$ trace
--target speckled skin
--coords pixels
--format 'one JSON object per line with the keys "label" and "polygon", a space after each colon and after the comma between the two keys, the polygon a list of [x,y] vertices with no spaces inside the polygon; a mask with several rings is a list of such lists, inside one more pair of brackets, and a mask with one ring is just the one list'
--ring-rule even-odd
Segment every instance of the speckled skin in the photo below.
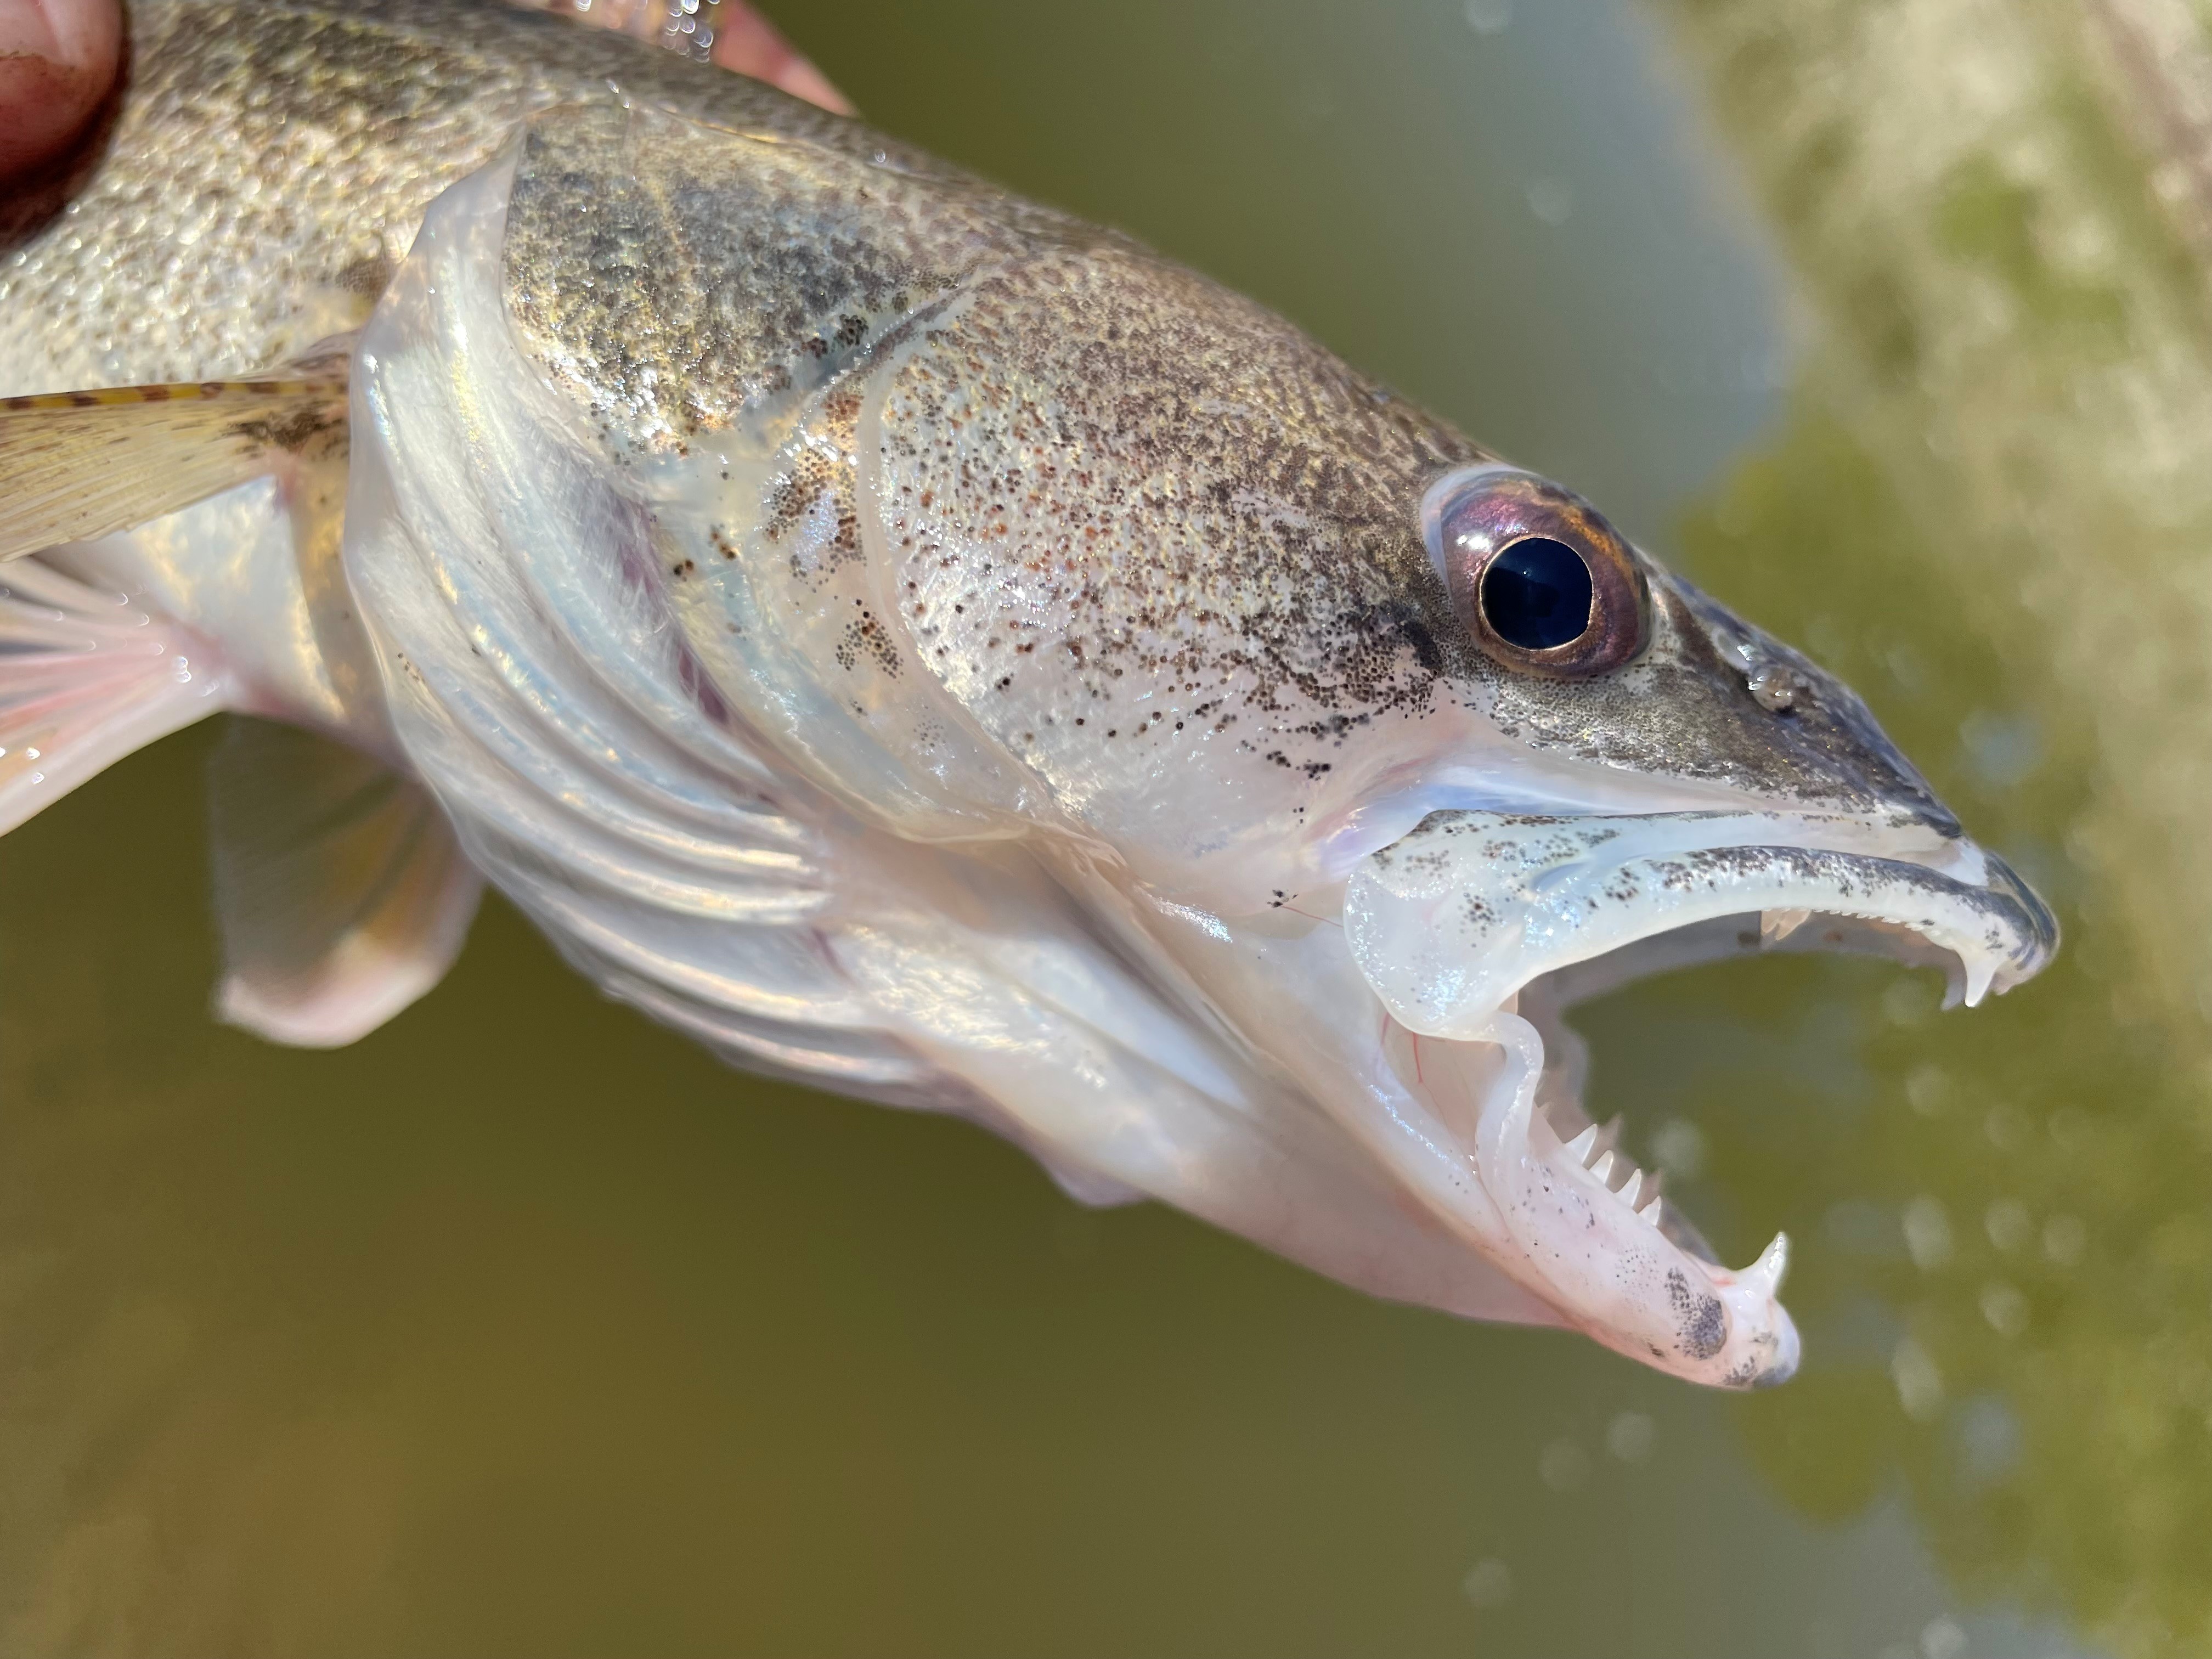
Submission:
{"label": "speckled skin", "polygon": [[[266,367],[360,323],[436,192],[490,159],[531,112],[624,94],[723,128],[765,136],[751,176],[704,176],[673,143],[615,177],[588,122],[550,125],[522,178],[512,258],[518,317],[630,443],[668,443],[876,352],[963,283],[968,301],[901,374],[965,398],[958,420],[920,415],[897,434],[899,486],[917,544],[981,531],[1016,555],[1005,565],[916,575],[912,647],[939,666],[958,657],[959,695],[1002,742],[1020,750],[1040,722],[1085,720],[1099,787],[1121,787],[1195,728],[1224,732],[1320,784],[1382,715],[1417,720],[1443,700],[1468,699],[1531,745],[1839,807],[1941,812],[1847,690],[1664,579],[1653,649],[1623,673],[1570,684],[1503,672],[1473,647],[1420,547],[1415,509],[1426,483],[1480,448],[1344,365],[1276,317],[1113,234],[1018,201],[880,135],[754,82],[501,6],[365,0],[342,11],[276,0],[132,0],[131,85],[104,150],[60,216],[0,259],[0,394],[213,376]],[[1717,634],[1789,662],[1814,690],[1784,721],[1755,702]],[[1141,712],[1110,712],[1131,671],[1176,688]],[[622,283],[574,280],[609,251],[593,240],[620,222]],[[1018,694],[1039,653],[1076,668],[1040,699]],[[1005,494],[946,492],[946,467],[992,471]],[[1114,456],[1122,474],[1104,489],[1076,454]],[[990,670],[1007,623],[1012,688]]]}
{"label": "speckled skin", "polygon": [[[1269,789],[1267,808],[1311,825],[1347,811],[1402,758],[1398,733],[1470,714],[1533,749],[1759,795],[1957,828],[1845,687],[1660,571],[1651,647],[1623,671],[1576,683],[1514,672],[1478,650],[1421,544],[1419,501],[1431,483],[1486,452],[1335,358],[1279,317],[1119,235],[1023,203],[842,125],[836,144],[759,127],[722,136],[635,125],[606,106],[534,125],[522,149],[507,227],[508,302],[533,357],[580,401],[612,451],[643,464],[713,443],[772,449],[805,404],[834,383],[851,389],[842,437],[822,432],[787,455],[764,526],[768,543],[818,506],[849,528],[870,520],[858,496],[869,473],[897,568],[896,617],[856,617],[835,648],[863,702],[899,676],[936,675],[997,746],[1039,770],[1059,803],[1109,835],[1092,803],[1135,799],[1206,740],[1299,779],[1293,802]],[[743,545],[758,504],[747,498],[669,562],[673,581],[706,580]],[[1800,692],[1786,715],[1760,703],[1747,685],[1760,667],[1787,673]],[[864,392],[881,404],[869,455],[854,422]],[[793,603],[844,605],[815,580]]]}
{"label": "speckled skin", "polygon": [[[1346,947],[1347,881],[1439,811],[1604,815],[1626,860],[1668,815],[1730,812],[1832,858],[1719,860],[1699,913],[1850,907],[1853,869],[1903,858],[1932,885],[1995,894],[1991,939],[1960,945],[2033,971],[2053,943],[2048,916],[1959,830],[1846,688],[1653,566],[1648,644],[1622,667],[1577,680],[1522,671],[1478,647],[1425,539],[1425,503],[1488,455],[1264,310],[1118,234],[1018,200],[869,131],[738,78],[497,6],[143,0],[131,88],[64,210],[0,262],[0,394],[250,371],[356,325],[340,621],[373,668],[376,746],[434,795],[463,850],[600,986],[747,1066],[890,1102],[963,1111],[1013,1136],[1086,1197],[1155,1194],[1364,1287],[1483,1316],[1563,1321],[1680,1375],[1739,1387],[1787,1374],[1796,1342],[1774,1299],[1780,1254],[1736,1276],[1692,1257],[1567,1146],[1575,1059],[1552,1013],[1513,1012],[1517,992],[1578,961],[1561,929],[1531,939],[1488,1002],[1441,1024]],[[1628,946],[1668,927],[1648,892],[1591,871],[1589,933]],[[149,542],[59,555],[114,586],[144,588]],[[254,633],[257,615],[209,612],[181,579],[162,605],[216,642]],[[234,553],[190,535],[172,570]],[[1511,877],[1476,860],[1459,903]],[[315,722],[243,690],[230,706]]]}
{"label": "speckled skin", "polygon": [[607,94],[610,79],[668,106],[724,124],[762,126],[836,147],[905,149],[772,88],[547,16],[465,0],[356,0],[340,7],[277,0],[130,0],[128,86],[105,143],[68,179],[66,210],[0,253],[0,388],[9,393],[218,376],[273,363],[362,319],[436,193],[490,158],[531,110]]}

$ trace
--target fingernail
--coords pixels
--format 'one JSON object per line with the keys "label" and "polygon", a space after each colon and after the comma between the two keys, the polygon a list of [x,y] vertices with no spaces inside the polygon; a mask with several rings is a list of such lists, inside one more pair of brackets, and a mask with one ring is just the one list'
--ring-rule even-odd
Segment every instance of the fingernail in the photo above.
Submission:
{"label": "fingernail", "polygon": [[113,56],[119,21],[118,0],[0,0],[0,56],[41,58],[67,69],[80,70],[100,66]]}
{"label": "fingernail", "polygon": [[113,82],[120,44],[121,21],[118,0],[0,0],[0,177],[34,166],[53,155],[80,129]]}
{"label": "fingernail", "polygon": [[61,41],[45,6],[40,0],[0,0],[0,57],[35,57],[65,64]]}

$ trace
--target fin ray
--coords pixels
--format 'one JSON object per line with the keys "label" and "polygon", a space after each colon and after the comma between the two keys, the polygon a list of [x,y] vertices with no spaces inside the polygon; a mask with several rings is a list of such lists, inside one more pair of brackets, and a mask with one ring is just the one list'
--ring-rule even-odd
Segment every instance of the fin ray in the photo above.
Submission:
{"label": "fin ray", "polygon": [[228,706],[232,690],[229,672],[212,647],[186,629],[116,592],[85,584],[33,559],[0,568],[0,834],[4,834],[130,752]]}
{"label": "fin ray", "polygon": [[283,465],[288,458],[319,459],[343,445],[346,417],[347,359],[333,349],[270,376],[0,398],[0,563],[67,542],[87,540],[172,513]]}
{"label": "fin ray", "polygon": [[295,727],[240,719],[210,761],[210,789],[215,892],[226,969],[216,1004],[222,1018],[270,1040],[302,1047],[338,1047],[365,1036],[434,988],[459,954],[477,905],[483,883],[457,843],[447,817],[423,789],[361,751]]}

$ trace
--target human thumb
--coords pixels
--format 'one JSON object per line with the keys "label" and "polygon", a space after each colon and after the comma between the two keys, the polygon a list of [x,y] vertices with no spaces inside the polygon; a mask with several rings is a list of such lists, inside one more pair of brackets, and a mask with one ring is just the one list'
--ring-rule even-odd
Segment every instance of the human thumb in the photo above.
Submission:
{"label": "human thumb", "polygon": [[0,187],[59,152],[82,129],[112,85],[118,64],[123,28],[119,0],[0,0]]}

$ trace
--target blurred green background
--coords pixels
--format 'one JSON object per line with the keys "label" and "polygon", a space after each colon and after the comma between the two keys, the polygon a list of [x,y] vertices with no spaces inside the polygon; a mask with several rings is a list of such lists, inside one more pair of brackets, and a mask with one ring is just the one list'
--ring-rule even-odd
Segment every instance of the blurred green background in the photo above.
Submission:
{"label": "blurred green background", "polygon": [[979,1131],[755,1083],[597,998],[496,902],[444,988],[354,1050],[290,1054],[211,1025],[201,771],[215,729],[175,738],[82,790],[0,848],[0,1653],[279,1655],[1503,1655],[1516,1659],[1923,1659],[2212,1652],[2212,301],[2186,78],[2206,36],[2202,0],[1845,4],[1844,0],[1498,1],[782,4],[767,9],[876,122],[1025,191],[1121,226],[1262,299],[1506,453],[1589,492],[1646,545],[1850,678],[1972,827],[2044,886],[2070,933],[2060,966],[1991,1009],[1937,1017],[1935,981],[1869,963],[1778,958],[1657,981],[1589,1008],[1598,1116],[1617,1109],[1732,1261],[1788,1228],[1808,1360],[1790,1387],[1747,1400],[1694,1392],[1563,1335],[1480,1328],[1366,1300],[1156,1206],[1091,1213]]}

